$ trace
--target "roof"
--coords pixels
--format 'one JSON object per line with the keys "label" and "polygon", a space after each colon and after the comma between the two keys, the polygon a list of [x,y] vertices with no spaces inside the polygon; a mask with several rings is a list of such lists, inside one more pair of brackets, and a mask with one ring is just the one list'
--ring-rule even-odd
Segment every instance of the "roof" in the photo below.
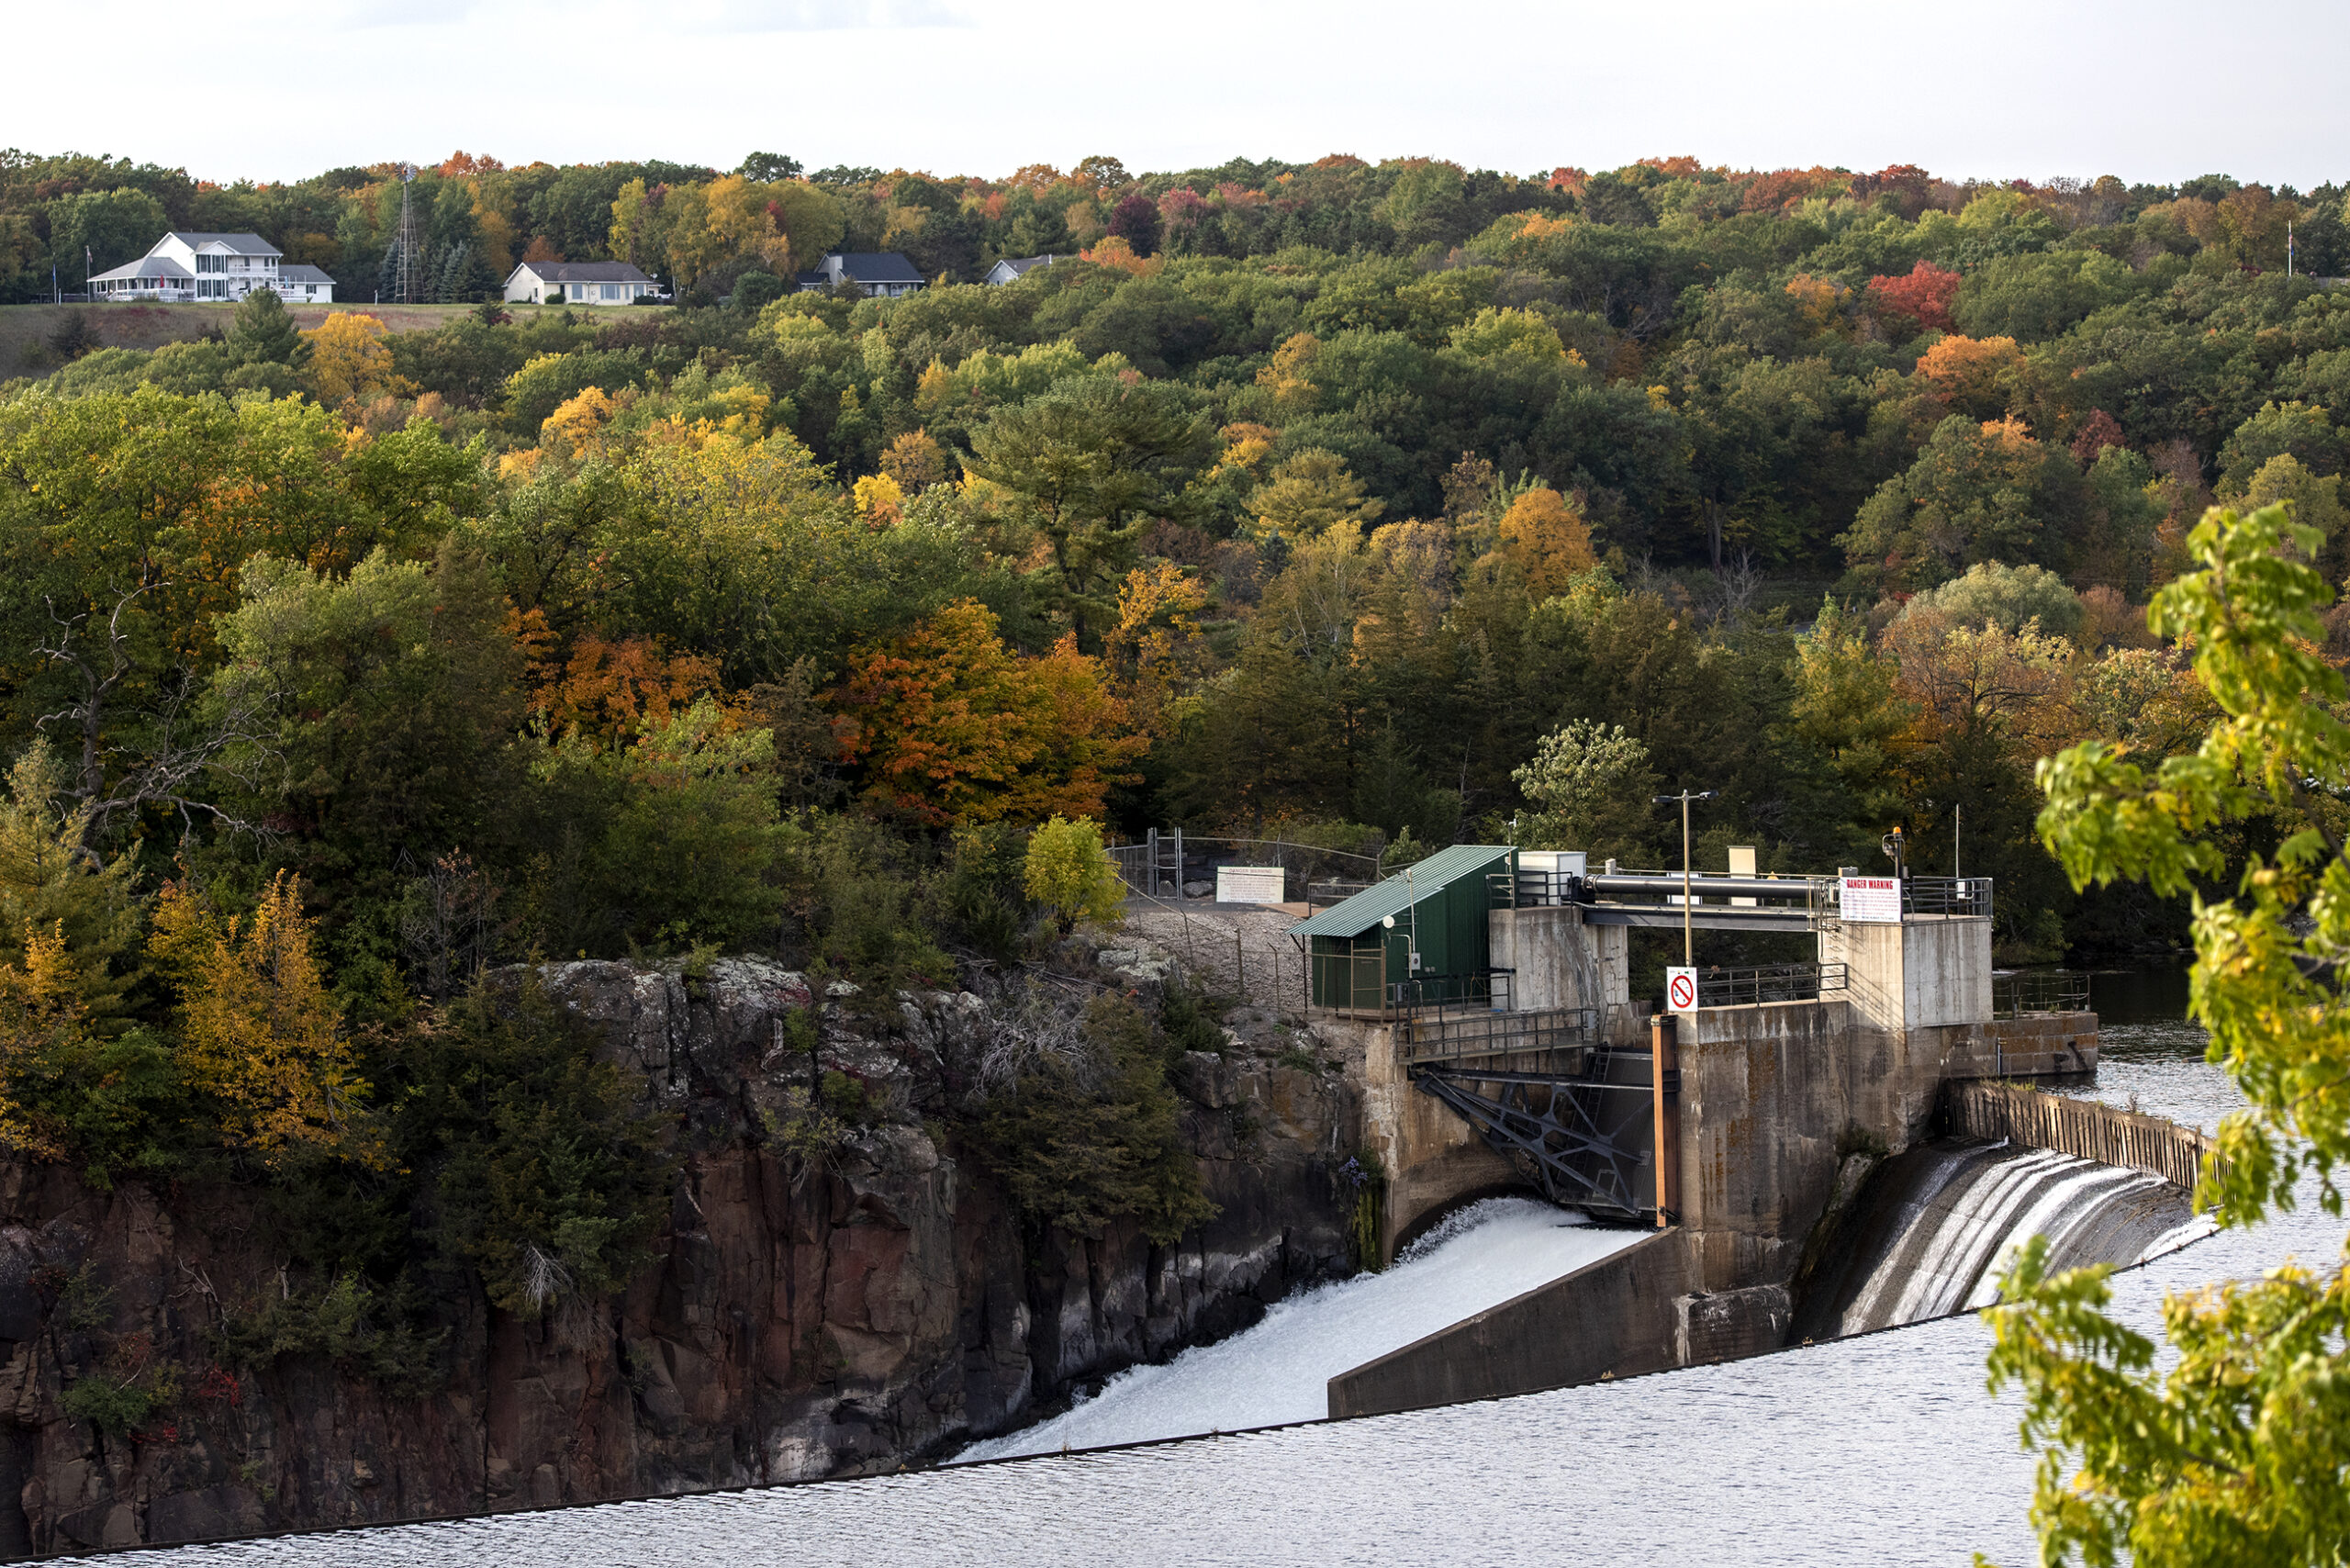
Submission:
{"label": "roof", "polygon": [[284,281],[308,284],[330,284],[335,280],[323,270],[306,263],[283,263],[279,269],[279,275]]}
{"label": "roof", "polygon": [[583,263],[557,262],[525,262],[517,265],[516,274],[527,271],[543,282],[620,283],[653,283],[653,279],[633,263],[621,262]]}
{"label": "roof", "polygon": [[1440,888],[1482,873],[1514,853],[1508,846],[1458,845],[1440,850],[1397,874],[1287,929],[1291,936],[1355,936],[1381,924],[1387,917],[1405,911],[1417,900],[1427,898]]}
{"label": "roof", "polygon": [[91,282],[157,277],[189,280],[194,275],[178,263],[168,258],[150,255],[126,264],[92,275]]}
{"label": "roof", "polygon": [[826,256],[827,263],[837,258],[843,274],[865,284],[923,284],[926,280],[901,253],[838,252]]}
{"label": "roof", "polygon": [[163,238],[164,241],[175,238],[195,250],[215,242],[234,253],[245,255],[278,256],[283,253],[256,234],[249,232],[212,232],[170,231]]}
{"label": "roof", "polygon": [[1002,258],[996,265],[1009,269],[1016,277],[1040,265],[1048,265],[1061,258],[1052,253],[1021,258]]}

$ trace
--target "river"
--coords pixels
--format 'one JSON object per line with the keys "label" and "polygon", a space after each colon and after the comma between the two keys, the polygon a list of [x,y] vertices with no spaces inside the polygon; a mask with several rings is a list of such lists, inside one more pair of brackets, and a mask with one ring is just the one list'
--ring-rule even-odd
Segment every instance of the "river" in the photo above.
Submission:
{"label": "river", "polygon": [[[1985,1326],[1965,1316],[1729,1364],[1435,1411],[749,1492],[126,1554],[136,1564],[353,1568],[773,1568],[850,1564],[1101,1568],[1112,1564],[1967,1564],[1976,1550],[2007,1565],[2032,1561],[2027,1510],[2034,1462],[2016,1444],[2017,1400],[1988,1398],[1984,1386]],[[2097,1096],[2207,1127],[2236,1102],[2232,1084],[2201,1059],[2199,1033],[2174,1019],[2133,1015],[2125,995],[2098,995],[2109,1013]],[[2344,1226],[2309,1204],[2250,1231],[2226,1232],[2117,1276],[2118,1305],[2141,1329],[2158,1333],[2161,1293],[2223,1277],[2254,1277],[2290,1253],[2323,1264],[2338,1254]],[[1183,1385],[1164,1377],[1137,1381],[1143,1392]]]}

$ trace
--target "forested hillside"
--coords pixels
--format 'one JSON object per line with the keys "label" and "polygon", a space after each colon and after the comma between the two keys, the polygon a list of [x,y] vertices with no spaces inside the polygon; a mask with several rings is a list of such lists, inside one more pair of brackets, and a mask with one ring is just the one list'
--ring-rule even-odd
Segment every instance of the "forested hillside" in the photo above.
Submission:
{"label": "forested hillside", "polygon": [[[0,830],[7,1137],[99,1169],[173,1169],[208,1148],[283,1170],[290,1148],[372,1169],[440,1081],[426,1036],[529,1052],[453,1006],[482,966],[530,958],[767,955],[886,989],[1042,952],[1087,904],[1047,910],[1027,833],[1051,817],[1283,836],[1404,858],[1458,838],[1572,846],[1638,865],[1678,857],[1659,790],[1702,789],[1700,863],[1751,841],[1771,868],[1879,866],[1879,835],[1905,825],[1925,870],[1948,869],[1959,811],[1966,871],[1997,876],[2002,955],[2044,960],[2171,941],[2177,908],[2074,898],[2031,834],[2034,759],[2088,734],[2157,752],[2201,731],[2205,700],[2141,610],[2206,506],[2290,499],[2344,571],[2339,416],[2350,393],[2350,298],[2312,274],[2344,269],[2341,196],[2235,183],[1953,185],[1916,170],[1729,172],[1678,159],[1521,180],[1433,162],[1251,165],[1136,179],[1107,158],[990,181],[796,166],[761,154],[733,174],[661,165],[509,169],[463,155],[417,179],[448,297],[473,295],[519,254],[635,257],[679,286],[674,309],[450,313],[438,330],[389,332],[363,310],[303,331],[267,297],[208,318],[220,330],[150,352],[108,347],[76,316],[0,398],[0,678],[13,787]],[[384,167],[276,188],[207,186],[151,167],[11,155],[0,168],[0,252],[21,296],[54,251],[131,253],[165,223],[258,231],[361,287],[379,263],[399,185]],[[896,302],[784,288],[834,245],[904,250],[936,283]],[[972,282],[999,255],[1057,255],[1009,287]],[[576,1271],[618,1269],[626,1226],[579,1252]],[[578,1085],[565,1115],[610,1112]]]}

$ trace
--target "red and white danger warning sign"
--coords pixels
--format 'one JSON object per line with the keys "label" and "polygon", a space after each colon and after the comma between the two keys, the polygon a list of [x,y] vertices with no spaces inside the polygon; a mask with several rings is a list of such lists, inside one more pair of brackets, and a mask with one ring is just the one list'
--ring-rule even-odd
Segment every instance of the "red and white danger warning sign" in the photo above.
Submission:
{"label": "red and white danger warning sign", "polygon": [[1698,1008],[1698,994],[1696,971],[1694,968],[1673,966],[1666,969],[1666,1009],[1674,1012],[1692,1012]]}
{"label": "red and white danger warning sign", "polygon": [[1841,879],[1840,898],[1841,916],[1843,921],[1900,924],[1902,917],[1901,882],[1898,879],[1888,877],[1846,877]]}

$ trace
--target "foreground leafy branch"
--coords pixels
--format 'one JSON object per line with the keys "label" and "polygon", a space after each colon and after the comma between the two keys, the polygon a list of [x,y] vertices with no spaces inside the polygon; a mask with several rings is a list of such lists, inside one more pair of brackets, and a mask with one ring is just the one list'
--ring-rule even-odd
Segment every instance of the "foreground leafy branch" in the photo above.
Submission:
{"label": "foreground leafy branch", "polygon": [[[2197,953],[2190,1010],[2210,1030],[2210,1054],[2244,1092],[2248,1107],[2223,1121],[2198,1199],[2234,1226],[2293,1206],[2301,1180],[2313,1179],[2327,1212],[2341,1213],[2335,1170],[2350,1149],[2350,1022],[2340,964],[2350,946],[2350,867],[2344,851],[2350,754],[2344,678],[2317,653],[2330,586],[2309,564],[2323,540],[2278,504],[2246,515],[2214,510],[2188,541],[2202,568],[2164,588],[2149,610],[2151,628],[2194,650],[2196,677],[2222,711],[2197,750],[2147,767],[2110,742],[2087,742],[2041,764],[2042,834],[2076,886],[2130,879],[2192,901]],[[2279,1267],[2261,1279],[2166,1298],[2164,1331],[2177,1364],[2158,1374],[2154,1343],[2111,1317],[2105,1269],[2047,1274],[2045,1243],[2035,1239],[2004,1278],[1988,1372],[1994,1392],[2013,1384],[2024,1393],[2023,1440],[2042,1453],[2032,1513],[2043,1562],[2160,1564],[2339,1564],[2350,1546],[2350,1370],[2344,1367],[2350,1271]],[[2222,832],[2248,845],[2232,892],[2225,890]]]}

